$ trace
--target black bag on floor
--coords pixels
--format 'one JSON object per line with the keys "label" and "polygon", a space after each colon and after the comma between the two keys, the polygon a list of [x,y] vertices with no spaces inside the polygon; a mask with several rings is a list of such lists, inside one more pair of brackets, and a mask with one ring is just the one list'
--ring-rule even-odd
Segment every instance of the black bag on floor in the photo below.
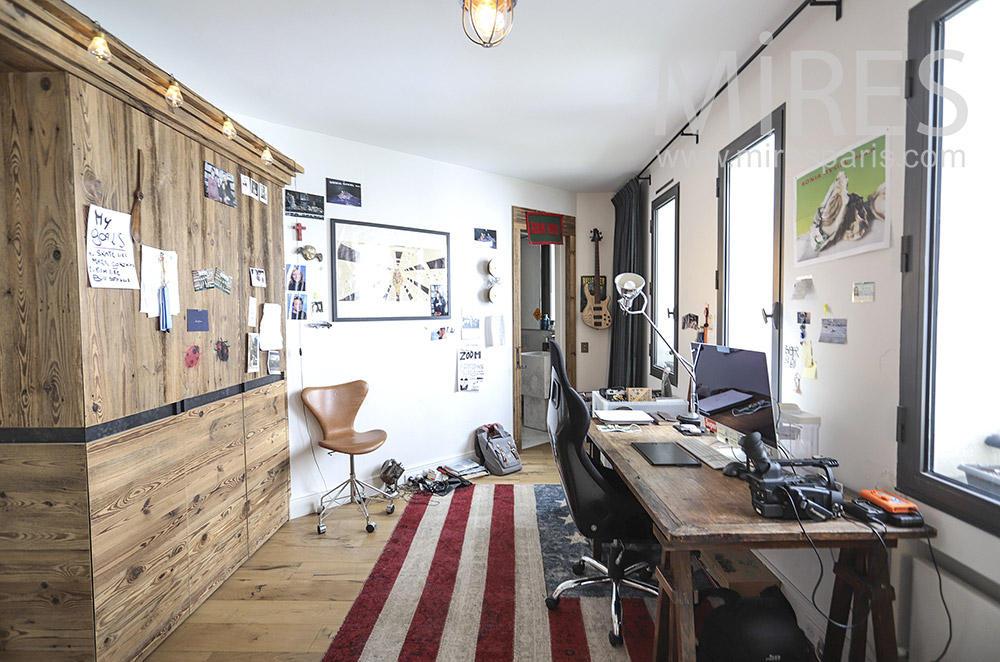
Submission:
{"label": "black bag on floor", "polygon": [[493,475],[505,475],[521,470],[522,464],[513,437],[503,429],[499,423],[477,427],[476,435],[475,452],[480,463]]}
{"label": "black bag on floor", "polygon": [[716,608],[708,615],[700,634],[697,650],[697,662],[807,662],[813,659],[812,646],[797,623],[796,616],[790,604],[777,586],[772,586],[761,592],[760,597],[743,597],[734,591],[727,589],[712,590],[707,597],[718,596],[726,603]]}

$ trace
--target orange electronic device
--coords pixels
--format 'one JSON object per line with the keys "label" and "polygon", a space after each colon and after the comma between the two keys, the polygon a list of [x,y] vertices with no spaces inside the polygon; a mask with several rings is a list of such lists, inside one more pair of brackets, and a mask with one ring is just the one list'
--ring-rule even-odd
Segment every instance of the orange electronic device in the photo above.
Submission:
{"label": "orange electronic device", "polygon": [[859,492],[861,497],[891,513],[911,513],[918,512],[917,505],[894,494],[883,490],[873,489],[866,489]]}

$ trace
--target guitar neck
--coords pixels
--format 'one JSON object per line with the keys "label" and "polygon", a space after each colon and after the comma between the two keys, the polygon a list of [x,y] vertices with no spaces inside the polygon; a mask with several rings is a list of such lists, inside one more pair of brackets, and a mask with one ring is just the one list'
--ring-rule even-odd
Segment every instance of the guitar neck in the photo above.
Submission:
{"label": "guitar neck", "polygon": [[596,301],[601,302],[600,277],[601,272],[600,267],[599,247],[600,242],[594,242],[595,258],[594,291]]}

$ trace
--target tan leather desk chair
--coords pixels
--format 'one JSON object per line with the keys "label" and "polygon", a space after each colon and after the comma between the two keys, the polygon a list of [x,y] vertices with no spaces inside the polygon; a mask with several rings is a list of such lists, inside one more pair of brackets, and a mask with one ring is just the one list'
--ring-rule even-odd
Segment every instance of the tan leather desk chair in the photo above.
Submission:
{"label": "tan leather desk chair", "polygon": [[[365,516],[367,532],[372,533],[377,525],[371,521],[367,506],[370,501],[387,501],[386,511],[389,515],[394,512],[393,495],[356,478],[354,456],[373,452],[383,445],[387,436],[385,431],[379,429],[362,432],[355,431],[354,426],[356,416],[369,390],[367,382],[358,380],[345,384],[306,388],[301,391],[302,401],[318,421],[323,433],[323,439],[317,442],[319,446],[327,450],[331,455],[337,452],[347,454],[350,459],[350,473],[349,478],[322,496],[317,513],[319,517],[317,530],[320,535],[326,532],[325,518],[333,510],[349,502],[356,503]],[[350,494],[341,494],[349,488]]]}

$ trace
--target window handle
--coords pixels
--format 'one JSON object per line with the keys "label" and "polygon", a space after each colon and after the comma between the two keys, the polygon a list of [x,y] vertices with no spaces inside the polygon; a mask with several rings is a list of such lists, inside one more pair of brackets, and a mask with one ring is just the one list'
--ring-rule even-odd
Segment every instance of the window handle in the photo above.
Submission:
{"label": "window handle", "polygon": [[669,307],[666,311],[666,314],[668,318],[670,317],[674,317],[675,315],[675,309],[669,309]]}
{"label": "window handle", "polygon": [[781,303],[776,301],[772,305],[772,311],[769,315],[766,310],[762,308],[762,317],[765,324],[770,320],[773,328],[777,330],[780,322],[781,310]]}

